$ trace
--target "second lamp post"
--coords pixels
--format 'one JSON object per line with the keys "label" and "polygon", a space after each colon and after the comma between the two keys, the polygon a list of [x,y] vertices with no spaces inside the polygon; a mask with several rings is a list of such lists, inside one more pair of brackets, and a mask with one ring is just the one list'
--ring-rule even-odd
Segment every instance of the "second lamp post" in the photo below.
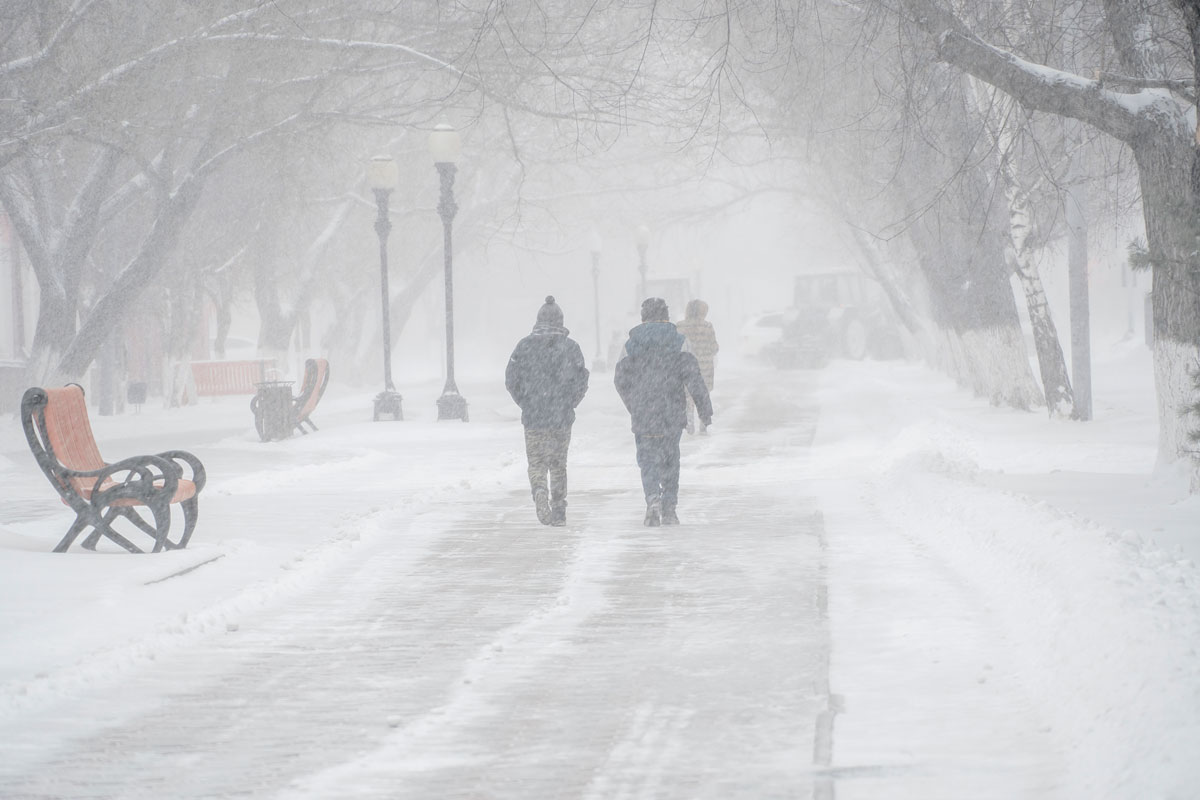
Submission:
{"label": "second lamp post", "polygon": [[368,169],[368,180],[376,199],[377,213],[375,229],[379,238],[381,277],[383,359],[384,390],[376,396],[374,403],[374,418],[377,422],[383,415],[390,415],[394,421],[403,419],[402,398],[393,385],[391,370],[391,339],[389,307],[390,303],[388,275],[387,241],[391,226],[388,214],[389,196],[398,184],[398,168],[391,156],[376,156],[371,159]]}
{"label": "second lamp post", "polygon": [[456,162],[461,149],[459,135],[453,127],[445,123],[437,124],[430,137],[430,151],[440,178],[440,198],[437,211],[443,222],[446,331],[446,380],[442,395],[437,400],[438,420],[457,419],[468,422],[467,402],[459,392],[454,375],[454,355],[452,222],[457,210],[453,192],[453,184],[456,171]]}

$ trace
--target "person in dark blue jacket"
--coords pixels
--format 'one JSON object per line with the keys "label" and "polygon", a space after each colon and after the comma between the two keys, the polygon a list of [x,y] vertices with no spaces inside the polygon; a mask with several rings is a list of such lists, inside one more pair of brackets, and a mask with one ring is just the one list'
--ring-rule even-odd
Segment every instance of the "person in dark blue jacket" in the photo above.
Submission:
{"label": "person in dark blue jacket", "polygon": [[681,436],[686,424],[686,397],[690,393],[703,426],[710,426],[713,412],[710,397],[696,358],[687,348],[686,339],[669,320],[669,308],[662,298],[648,298],[643,302],[641,312],[642,324],[632,329],[614,371],[615,387],[630,414],[647,508],[643,524],[650,526],[679,524],[676,508],[678,498]]}
{"label": "person in dark blue jacket", "polygon": [[561,526],[566,524],[567,488],[567,457],[576,408],[586,394],[589,375],[581,349],[563,325],[564,315],[553,296],[547,296],[546,301],[539,311],[532,333],[518,341],[506,368],[506,388],[522,411],[521,420],[524,427],[529,478],[537,517],[542,524]]}

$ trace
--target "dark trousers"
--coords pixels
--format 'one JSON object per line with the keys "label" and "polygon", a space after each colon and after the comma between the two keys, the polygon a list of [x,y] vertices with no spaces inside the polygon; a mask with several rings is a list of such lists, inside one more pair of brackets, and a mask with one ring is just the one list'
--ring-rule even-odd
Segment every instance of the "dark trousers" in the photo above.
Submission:
{"label": "dark trousers", "polygon": [[661,495],[663,510],[674,510],[677,504],[680,466],[680,443],[682,429],[666,434],[634,434],[637,452],[637,462],[640,468],[643,487],[647,503],[656,495]]}
{"label": "dark trousers", "polygon": [[567,492],[567,458],[571,434],[570,427],[562,429],[525,429],[525,438],[528,467],[528,474],[532,492],[535,496],[538,489],[547,490],[552,506],[565,508]]}

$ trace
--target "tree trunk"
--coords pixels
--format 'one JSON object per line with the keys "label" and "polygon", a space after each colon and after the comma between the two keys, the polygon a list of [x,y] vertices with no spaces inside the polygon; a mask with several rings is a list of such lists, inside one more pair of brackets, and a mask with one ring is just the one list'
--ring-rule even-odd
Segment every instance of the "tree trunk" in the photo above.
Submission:
{"label": "tree trunk", "polygon": [[222,289],[220,299],[215,303],[216,315],[216,327],[213,347],[215,357],[219,359],[225,358],[228,335],[232,324],[232,314],[231,309],[232,297]]}
{"label": "tree trunk", "polygon": [[[1090,311],[1087,246],[1087,224],[1082,186],[1074,184],[1067,188],[1064,199],[1065,214],[1068,230],[1068,265],[1072,367],[1075,406],[1072,416],[1075,420],[1092,420]],[[1072,168],[1073,177],[1079,176],[1079,170]]]}
{"label": "tree trunk", "polygon": [[1148,247],[1153,268],[1152,302],[1154,339],[1154,361],[1160,425],[1159,438],[1159,461],[1163,462],[1190,455],[1188,422],[1182,411],[1192,400],[1194,393],[1192,374],[1200,358],[1200,282],[1196,268],[1196,228],[1190,171],[1180,168],[1191,161],[1190,142],[1160,137],[1133,147],[1139,170]]}
{"label": "tree trunk", "polygon": [[1048,412],[1051,416],[1070,417],[1073,411],[1073,393],[1056,327],[1050,311],[1038,270],[1022,258],[1017,263],[1015,270],[1024,293],[1031,325]]}
{"label": "tree trunk", "polygon": [[919,336],[923,330],[923,326],[910,298],[900,286],[894,271],[882,263],[874,246],[860,226],[848,224],[852,238],[867,268],[867,272],[877,281],[888,299],[890,306],[907,331],[914,336]]}
{"label": "tree trunk", "polygon": [[[975,213],[990,190],[986,176],[977,169],[966,167],[939,191],[937,201],[927,209],[918,209],[919,197],[929,192],[920,188],[929,182],[930,166],[913,159],[902,165],[895,179],[899,204],[914,221],[907,230],[928,288],[931,317],[944,336],[939,362],[958,381],[992,403],[1027,410],[1041,404],[1042,398],[1029,367],[1005,254],[1005,238],[997,228],[997,220]],[[947,126],[964,123],[961,105],[956,114],[947,116]]]}
{"label": "tree trunk", "polygon": [[94,358],[99,347],[112,332],[118,320],[125,315],[151,280],[163,268],[178,240],[179,234],[200,196],[203,185],[203,179],[194,174],[189,176],[165,202],[136,254],[98,300],[64,354],[58,370],[66,377],[74,380],[82,375]]}
{"label": "tree trunk", "polygon": [[58,369],[61,353],[69,346],[75,335],[76,309],[68,304],[64,296],[44,289],[39,296],[39,307],[28,366],[28,382],[32,385],[57,385],[70,381],[74,376],[63,375]]}
{"label": "tree trunk", "polygon": [[1028,240],[1031,229],[1031,213],[1027,195],[1019,189],[1011,161],[1012,151],[1006,148],[1002,153],[998,174],[1006,195],[1008,210],[1008,258],[1022,288],[1032,331],[1047,411],[1051,416],[1068,417],[1073,413],[1074,399],[1060,340],[1037,268],[1030,258]]}
{"label": "tree trunk", "polygon": [[[1002,254],[975,238],[966,230],[942,229],[938,235],[928,230],[923,223],[917,223],[909,233],[928,283],[934,321],[943,332],[941,364],[955,379],[992,403],[1027,410],[1040,405],[1042,400],[1030,370],[1012,291]],[[953,245],[955,235],[965,240],[960,248]],[[974,252],[965,255],[964,246],[974,244]]]}
{"label": "tree trunk", "polygon": [[1034,212],[1030,203],[1031,188],[1022,184],[1017,162],[1019,154],[1016,144],[1018,131],[1027,123],[1024,115],[1018,113],[1013,100],[977,79],[969,78],[976,108],[997,155],[995,177],[1005,196],[1007,208],[1006,256],[1021,286],[1031,327],[1047,411],[1050,416],[1070,417],[1074,408],[1074,398],[1060,339],[1048,303],[1038,269],[1030,255],[1030,237],[1033,231]]}
{"label": "tree trunk", "polygon": [[11,256],[11,278],[13,325],[12,337],[15,355],[21,356],[26,355],[24,289],[22,271],[21,246],[10,227],[8,239]]}

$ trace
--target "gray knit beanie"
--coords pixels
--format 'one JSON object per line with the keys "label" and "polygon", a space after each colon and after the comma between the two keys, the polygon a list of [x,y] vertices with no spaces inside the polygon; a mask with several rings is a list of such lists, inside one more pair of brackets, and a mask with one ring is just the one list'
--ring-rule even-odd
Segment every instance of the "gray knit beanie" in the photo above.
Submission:
{"label": "gray knit beanie", "polygon": [[562,310],[556,303],[554,296],[550,295],[545,298],[545,303],[539,310],[537,316],[537,324],[561,327],[563,325],[564,317]]}

